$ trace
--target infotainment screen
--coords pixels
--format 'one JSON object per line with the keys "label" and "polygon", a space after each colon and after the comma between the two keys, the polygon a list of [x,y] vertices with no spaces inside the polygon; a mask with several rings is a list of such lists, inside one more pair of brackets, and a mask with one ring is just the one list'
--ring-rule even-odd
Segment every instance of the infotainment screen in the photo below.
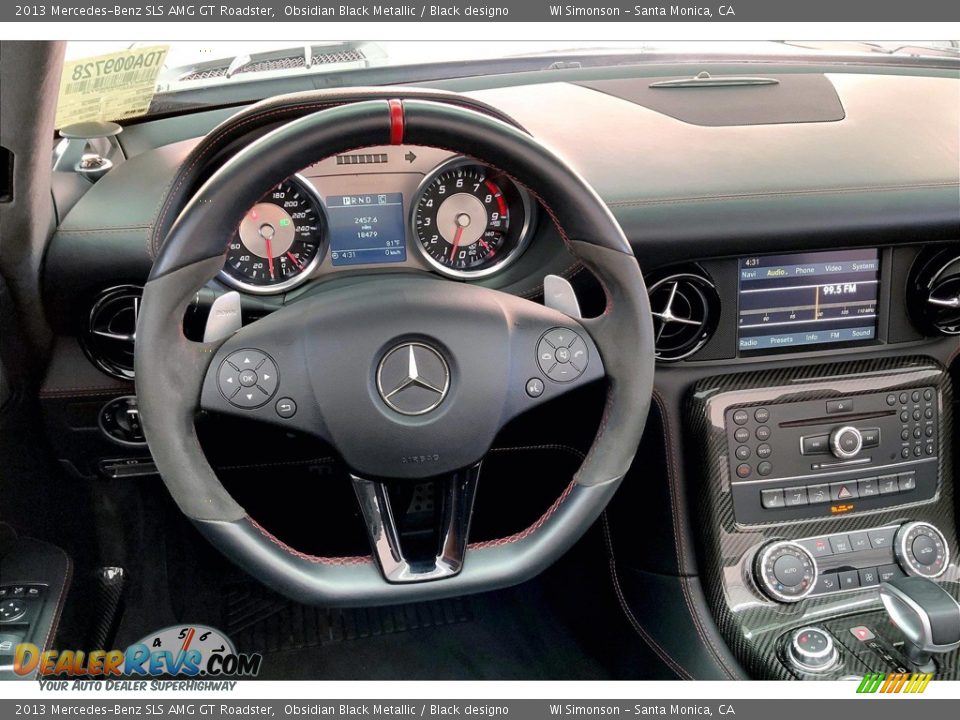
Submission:
{"label": "infotainment screen", "polygon": [[380,263],[403,262],[406,258],[405,227],[403,209],[403,198],[401,192],[359,195],[329,196],[325,199],[329,228],[331,260],[334,266]]}
{"label": "infotainment screen", "polygon": [[748,353],[802,346],[806,351],[822,345],[872,343],[877,337],[879,282],[879,252],[876,248],[799,254],[747,257],[739,260],[739,291],[738,342],[740,353]]}

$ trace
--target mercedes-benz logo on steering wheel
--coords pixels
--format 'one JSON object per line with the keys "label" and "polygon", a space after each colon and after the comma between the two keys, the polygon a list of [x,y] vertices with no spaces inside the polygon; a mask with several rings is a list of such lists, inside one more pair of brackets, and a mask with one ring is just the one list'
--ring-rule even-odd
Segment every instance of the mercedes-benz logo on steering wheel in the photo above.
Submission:
{"label": "mercedes-benz logo on steering wheel", "polygon": [[390,408],[404,415],[420,415],[435,409],[445,398],[449,388],[450,376],[448,365],[440,353],[428,345],[417,342],[405,342],[391,349],[381,360],[377,372],[377,386],[380,396]]}

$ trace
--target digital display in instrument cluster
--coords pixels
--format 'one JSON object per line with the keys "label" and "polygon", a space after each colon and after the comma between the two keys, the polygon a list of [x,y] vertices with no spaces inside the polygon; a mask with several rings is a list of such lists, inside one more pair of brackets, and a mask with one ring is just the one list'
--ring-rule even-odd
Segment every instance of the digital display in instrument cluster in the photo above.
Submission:
{"label": "digital display in instrument cluster", "polygon": [[406,261],[405,225],[402,193],[369,194],[328,196],[325,201],[329,235],[331,260],[334,266],[399,262]]}
{"label": "digital display in instrument cluster", "polygon": [[795,347],[809,349],[824,345],[872,343],[877,340],[880,257],[877,249],[849,250],[742,258],[739,262],[739,289],[738,344],[741,354]]}

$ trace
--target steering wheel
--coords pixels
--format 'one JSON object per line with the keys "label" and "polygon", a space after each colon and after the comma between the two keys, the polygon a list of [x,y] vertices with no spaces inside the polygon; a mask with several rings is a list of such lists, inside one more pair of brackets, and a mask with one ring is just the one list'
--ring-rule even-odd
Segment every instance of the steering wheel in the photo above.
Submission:
{"label": "steering wheel", "polygon": [[[298,118],[257,139],[222,165],[199,189],[172,226],[145,287],[138,321],[135,366],[142,424],[157,468],[177,505],[214,546],[263,583],[299,601],[327,605],[389,604],[465,594],[516,584],[536,575],[563,554],[599,516],[628,470],[640,440],[651,400],[654,364],[652,321],[641,271],[617,222],[591,187],[558,156],[513,126],[475,111],[436,101],[365,100]],[[418,273],[386,272],[329,283],[217,342],[198,343],[185,338],[181,321],[196,292],[222,269],[227,243],[246,212],[267,190],[311,161],[365,147],[401,143],[446,149],[494,166],[528,189],[554,221],[569,251],[601,281],[608,302],[602,316],[580,320],[545,306],[495,290]],[[371,542],[372,557],[313,557],[290,547],[254,521],[221,485],[199,445],[193,421],[201,409],[266,421],[323,439],[338,451],[349,469]],[[481,462],[501,427],[517,415],[603,376],[607,381],[607,400],[599,431],[573,481],[545,514],[528,529],[502,540],[469,545],[468,534]],[[390,503],[390,484],[428,479],[438,480],[440,510],[435,557],[412,557],[404,547]],[[270,391],[270,400],[257,407],[238,407],[221,386],[239,370],[251,370]],[[576,369],[560,382],[545,375],[537,361],[541,350],[576,357]],[[524,468],[513,481],[536,482],[536,476]]]}

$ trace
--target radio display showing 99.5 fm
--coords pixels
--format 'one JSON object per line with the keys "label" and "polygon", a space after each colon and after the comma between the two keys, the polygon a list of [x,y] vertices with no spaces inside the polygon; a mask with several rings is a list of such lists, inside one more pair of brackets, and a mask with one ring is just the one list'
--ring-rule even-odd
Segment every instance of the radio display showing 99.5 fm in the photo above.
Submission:
{"label": "radio display showing 99.5 fm", "polygon": [[739,263],[739,294],[738,345],[741,353],[805,346],[807,350],[820,345],[868,343],[876,340],[879,285],[879,252],[876,248],[812,253],[742,258]]}
{"label": "radio display showing 99.5 fm", "polygon": [[406,260],[406,251],[402,193],[383,193],[358,195],[328,196],[325,200],[329,229],[331,259],[334,266],[398,262]]}

